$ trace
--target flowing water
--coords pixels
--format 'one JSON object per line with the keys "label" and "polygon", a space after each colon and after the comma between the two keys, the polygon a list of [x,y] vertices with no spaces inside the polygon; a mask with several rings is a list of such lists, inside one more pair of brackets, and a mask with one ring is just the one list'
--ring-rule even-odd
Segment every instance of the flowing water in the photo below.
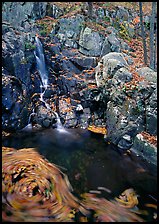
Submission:
{"label": "flowing water", "polygon": [[[42,84],[40,87],[41,91],[40,95],[40,99],[39,100],[44,103],[45,107],[49,110],[51,110],[50,106],[49,105],[44,99],[44,97],[43,97],[48,86],[48,72],[47,72],[45,60],[43,48],[42,44],[38,37],[36,35],[35,39],[36,47],[36,51],[35,49],[34,53],[36,60],[37,69],[40,75],[41,80]],[[58,113],[54,112],[56,116],[57,122],[57,130],[62,133],[68,133],[68,131],[63,127],[59,116]],[[33,112],[32,112],[29,117],[28,124],[27,126],[23,128],[23,131],[29,131],[33,128],[31,122],[31,116],[36,114],[33,108]]]}
{"label": "flowing water", "polygon": [[139,207],[148,210],[149,215],[145,217],[148,220],[152,220],[154,210],[151,208],[147,209],[144,205],[148,203],[156,204],[157,192],[157,181],[156,174],[157,172],[156,167],[148,163],[139,157],[135,156],[132,152],[130,155],[123,155],[118,152],[114,146],[105,144],[102,136],[93,134],[86,130],[80,129],[68,129],[68,133],[60,132],[56,129],[41,130],[43,131],[33,132],[34,131],[27,132],[23,131],[18,134],[3,138],[3,146],[12,147],[17,149],[31,147],[36,148],[40,154],[41,154],[51,162],[65,168],[61,170],[67,174],[74,191],[74,194],[79,196],[82,192],[88,192],[91,190],[98,190],[98,187],[103,187],[109,190],[106,191],[102,191],[102,196],[111,199],[121,194],[125,189],[132,188],[136,191],[139,196]]}
{"label": "flowing water", "polygon": [[41,79],[43,87],[46,89],[48,84],[48,73],[46,68],[45,59],[44,55],[43,48],[42,44],[37,36],[35,38],[36,45],[36,49],[34,53],[36,58],[37,68],[39,72]]}

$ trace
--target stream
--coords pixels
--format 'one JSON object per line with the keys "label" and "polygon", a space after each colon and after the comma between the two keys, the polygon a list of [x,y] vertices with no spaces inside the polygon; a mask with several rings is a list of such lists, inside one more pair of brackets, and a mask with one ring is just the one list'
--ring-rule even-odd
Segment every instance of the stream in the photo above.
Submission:
{"label": "stream", "polygon": [[59,166],[62,171],[67,174],[74,191],[73,192],[77,197],[82,193],[92,190],[98,190],[98,187],[105,187],[108,191],[101,191],[101,196],[102,196],[108,199],[112,199],[122,193],[125,189],[132,188],[136,191],[139,196],[139,207],[142,209],[146,209],[150,213],[146,217],[147,221],[152,221],[154,209],[144,207],[145,203],[149,203],[156,204],[157,192],[157,170],[155,166],[147,162],[132,152],[130,154],[126,155],[119,153],[117,149],[112,145],[107,145],[104,141],[102,135],[95,134],[83,129],[68,129],[64,132],[60,132],[55,128],[36,131],[31,130],[29,131],[22,131],[7,137],[3,137],[2,141],[2,145],[8,147],[14,147],[15,149],[26,148],[36,148],[38,152],[51,162]]}

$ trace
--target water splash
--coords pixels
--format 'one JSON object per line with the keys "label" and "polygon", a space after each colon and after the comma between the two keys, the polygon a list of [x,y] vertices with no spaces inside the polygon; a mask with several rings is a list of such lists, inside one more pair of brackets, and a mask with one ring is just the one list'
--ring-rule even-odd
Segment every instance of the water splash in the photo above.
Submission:
{"label": "water splash", "polygon": [[60,118],[57,112],[54,112],[56,116],[57,121],[56,126],[57,124],[57,130],[62,133],[69,133],[63,126],[61,122]]}

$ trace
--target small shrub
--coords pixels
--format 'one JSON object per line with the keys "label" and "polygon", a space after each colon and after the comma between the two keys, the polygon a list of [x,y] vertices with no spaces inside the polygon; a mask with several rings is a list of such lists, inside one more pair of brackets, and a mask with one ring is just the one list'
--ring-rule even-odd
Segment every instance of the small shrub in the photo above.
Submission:
{"label": "small shrub", "polygon": [[131,40],[129,36],[129,33],[127,28],[125,24],[121,23],[119,29],[119,35],[120,37],[129,41]]}
{"label": "small shrub", "polygon": [[25,49],[28,50],[34,50],[36,48],[34,44],[33,46],[33,44],[29,42],[25,42]]}

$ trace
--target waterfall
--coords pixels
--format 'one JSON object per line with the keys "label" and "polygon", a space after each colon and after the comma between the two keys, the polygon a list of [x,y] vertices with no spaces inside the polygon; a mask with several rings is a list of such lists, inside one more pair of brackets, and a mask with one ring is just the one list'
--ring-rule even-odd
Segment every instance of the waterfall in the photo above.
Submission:
{"label": "waterfall", "polygon": [[[35,37],[36,47],[34,53],[36,60],[38,72],[39,72],[42,84],[42,86],[40,86],[41,90],[40,99],[45,105],[47,109],[51,110],[50,106],[45,101],[43,97],[44,94],[47,88],[48,84],[48,73],[46,67],[44,53],[42,44],[37,36]],[[57,130],[60,132],[67,132],[62,125],[62,124],[59,117],[58,113],[54,112],[56,116],[57,122]],[[44,87],[44,91],[42,91],[43,89]]]}
{"label": "waterfall", "polygon": [[60,118],[57,112],[54,112],[56,116],[57,122],[56,121],[57,126],[57,130],[60,132],[65,133],[69,133],[63,126],[60,120]]}
{"label": "waterfall", "polygon": [[35,49],[34,54],[36,58],[37,68],[39,72],[41,79],[42,82],[42,86],[46,89],[48,84],[48,73],[46,68],[45,59],[44,55],[43,48],[42,44],[37,36],[35,37],[36,45],[36,51]]}
{"label": "waterfall", "polygon": [[26,131],[32,130],[33,127],[32,126],[31,119],[32,115],[36,115],[35,111],[34,113],[34,108],[33,111],[29,116],[28,122],[27,126],[26,126],[21,130]]}

